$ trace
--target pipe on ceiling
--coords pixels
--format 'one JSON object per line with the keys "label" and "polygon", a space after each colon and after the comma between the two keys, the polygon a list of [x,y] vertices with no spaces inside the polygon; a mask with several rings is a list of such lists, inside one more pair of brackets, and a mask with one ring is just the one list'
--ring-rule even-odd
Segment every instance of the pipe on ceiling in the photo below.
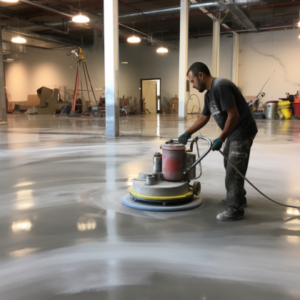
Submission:
{"label": "pipe on ceiling", "polygon": [[[268,30],[277,29],[294,28],[297,24],[298,23],[287,23],[289,24],[284,24],[276,26],[277,25],[265,26],[257,27],[260,31],[261,32]],[[209,31],[205,32],[193,33],[194,36],[209,36],[213,34],[213,32],[212,31]],[[233,31],[237,33],[251,33],[255,32],[254,30],[242,29],[238,29],[240,30],[235,30]],[[165,39],[170,39],[178,37],[178,35],[176,34],[174,35],[167,35],[166,34]],[[233,32],[232,30],[221,30],[220,33],[226,34],[226,33],[228,34]]]}
{"label": "pipe on ceiling", "polygon": [[[159,9],[150,10],[141,12],[125,14],[119,16],[119,20],[120,19],[139,16],[144,15],[151,15],[155,14],[166,13],[171,14],[180,12],[180,6],[176,7],[172,7]],[[219,6],[219,2],[215,1],[216,2],[209,2],[196,4],[192,4],[190,5],[190,9],[197,9],[203,7],[210,7],[214,6],[217,7]]]}

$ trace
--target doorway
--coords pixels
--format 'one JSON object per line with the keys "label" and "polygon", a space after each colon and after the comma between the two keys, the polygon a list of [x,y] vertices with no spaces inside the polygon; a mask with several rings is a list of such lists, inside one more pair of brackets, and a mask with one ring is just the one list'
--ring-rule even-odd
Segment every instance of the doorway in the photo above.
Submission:
{"label": "doorway", "polygon": [[141,79],[140,85],[141,87],[141,112],[150,113],[160,113],[161,111],[161,79],[159,78],[152,78],[148,79]]}

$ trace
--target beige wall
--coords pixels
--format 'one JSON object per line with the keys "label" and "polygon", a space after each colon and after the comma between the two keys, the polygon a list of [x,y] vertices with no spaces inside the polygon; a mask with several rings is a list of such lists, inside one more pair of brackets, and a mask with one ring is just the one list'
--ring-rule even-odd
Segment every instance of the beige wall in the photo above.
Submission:
{"label": "beige wall", "polygon": [[[242,34],[240,41],[239,81],[241,89],[245,96],[256,95],[272,72],[276,70],[265,89],[266,95],[265,100],[276,99],[284,96],[286,92],[295,92],[300,89],[299,76],[300,63],[299,56],[299,30],[287,30],[281,31],[260,33]],[[44,85],[51,87],[65,86],[70,89],[74,89],[75,69],[70,69],[70,65],[76,67],[76,58],[65,56],[66,50],[41,50],[27,47],[27,53],[19,63],[6,63],[6,82],[11,94],[12,101],[19,101],[26,100],[28,94],[32,94],[40,87]],[[120,96],[140,98],[140,78],[161,78],[161,91],[162,103],[173,98],[178,92],[178,69],[179,51],[171,48],[169,53],[162,57],[155,52],[156,48],[143,43],[136,45],[121,43],[120,48],[120,62],[127,61],[127,65],[120,64]],[[84,53],[87,59],[87,63],[94,86],[103,90],[97,94],[104,92],[104,59],[103,46],[98,43],[92,48],[84,49]],[[189,65],[196,61],[201,61],[211,67],[211,59],[212,37],[203,37],[189,40]],[[231,71],[232,39],[225,35],[221,35],[220,58],[220,77],[230,78]],[[202,109],[204,95],[191,88],[191,94],[196,94],[200,99]],[[188,104],[188,113],[194,105],[199,105],[195,96]]]}

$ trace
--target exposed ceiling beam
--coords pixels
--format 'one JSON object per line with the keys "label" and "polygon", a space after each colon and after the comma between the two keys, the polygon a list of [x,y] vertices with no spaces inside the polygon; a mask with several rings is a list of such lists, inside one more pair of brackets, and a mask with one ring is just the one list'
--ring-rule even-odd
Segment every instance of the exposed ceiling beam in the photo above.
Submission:
{"label": "exposed ceiling beam", "polygon": [[[204,7],[200,7],[199,9],[214,21],[218,19],[218,18],[211,13],[205,8]],[[225,28],[229,30],[232,30],[227,24],[223,23],[220,24]]]}
{"label": "exposed ceiling beam", "polygon": [[236,4],[236,3],[231,0],[228,0],[223,3],[224,5],[233,16],[236,22],[238,23],[244,28],[248,30],[254,31],[258,31],[258,30],[252,22],[244,13]]}

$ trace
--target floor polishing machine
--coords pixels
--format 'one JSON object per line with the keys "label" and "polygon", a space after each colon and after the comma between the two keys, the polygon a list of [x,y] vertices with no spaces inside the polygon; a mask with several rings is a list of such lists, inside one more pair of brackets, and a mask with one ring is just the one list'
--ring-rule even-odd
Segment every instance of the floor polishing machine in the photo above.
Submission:
{"label": "floor polishing machine", "polygon": [[[201,205],[202,201],[200,197],[194,197],[200,195],[201,189],[201,185],[199,181],[194,181],[192,185],[190,184],[191,180],[195,180],[199,178],[202,172],[201,163],[202,159],[211,151],[212,142],[207,138],[200,135],[192,139],[188,140],[190,148],[186,149],[185,145],[179,143],[177,139],[173,139],[161,145],[161,152],[155,152],[153,159],[153,172],[149,173],[143,172],[139,173],[137,178],[133,179],[132,183],[132,187],[127,195],[122,198],[122,203],[131,208],[149,211],[175,211],[191,209],[195,208]],[[198,144],[198,140],[204,140],[208,143],[208,147],[204,153],[200,155]],[[199,165],[200,173],[197,177],[196,166]],[[195,147],[197,150],[197,154],[193,153]]]}

